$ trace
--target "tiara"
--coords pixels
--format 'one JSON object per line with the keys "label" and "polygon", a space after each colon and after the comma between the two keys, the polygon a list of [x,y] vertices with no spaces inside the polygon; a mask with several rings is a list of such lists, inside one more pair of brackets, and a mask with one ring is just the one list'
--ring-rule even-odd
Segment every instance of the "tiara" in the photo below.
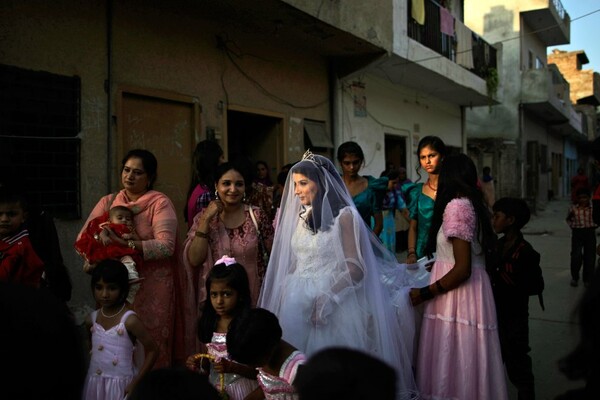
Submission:
{"label": "tiara", "polygon": [[302,160],[306,160],[311,161],[316,163],[315,155],[312,153],[310,149],[309,149],[303,154],[302,159]]}

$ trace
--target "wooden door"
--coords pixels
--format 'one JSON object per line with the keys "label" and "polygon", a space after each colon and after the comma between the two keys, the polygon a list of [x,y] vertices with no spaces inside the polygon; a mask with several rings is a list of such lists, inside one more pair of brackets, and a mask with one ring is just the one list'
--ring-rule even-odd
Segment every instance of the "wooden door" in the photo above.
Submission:
{"label": "wooden door", "polygon": [[184,238],[187,231],[187,226],[184,221],[183,214],[188,189],[191,177],[191,159],[195,144],[195,140],[200,124],[200,112],[197,100],[192,97],[155,90],[128,88],[122,88],[119,92],[117,144],[118,148],[118,156],[115,162],[120,166],[120,161],[126,152],[134,148],[141,148],[151,151],[156,157],[158,161],[158,177],[154,188],[166,194],[174,204],[178,219],[179,240]]}

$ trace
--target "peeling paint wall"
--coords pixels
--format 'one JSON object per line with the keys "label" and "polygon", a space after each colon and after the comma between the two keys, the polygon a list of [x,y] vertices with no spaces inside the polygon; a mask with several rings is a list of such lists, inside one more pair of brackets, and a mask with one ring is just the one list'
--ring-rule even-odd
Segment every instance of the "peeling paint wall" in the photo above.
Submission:
{"label": "peeling paint wall", "polygon": [[[428,135],[440,136],[448,146],[462,147],[461,136],[461,119],[459,107],[439,100],[432,95],[425,95],[408,88],[392,84],[376,76],[368,74],[363,76],[346,79],[342,83],[341,99],[342,109],[339,117],[340,133],[336,138],[336,145],[349,140],[355,141],[361,145],[365,154],[366,163],[361,173],[377,176],[385,169],[385,135],[390,134],[407,138],[407,169],[409,178],[416,179],[415,167],[418,163],[416,147],[421,137]],[[355,79],[360,80],[365,84],[366,107],[367,113],[366,117],[357,117],[354,113],[354,104],[350,87]]]}
{"label": "peeling paint wall", "polygon": [[[115,1],[112,20],[113,47],[112,52],[112,85],[109,100],[103,88],[107,79],[106,2],[97,0],[82,2],[76,0],[38,1],[6,1],[0,5],[2,13],[0,59],[2,63],[28,69],[81,77],[82,155],[81,173],[82,213],[85,218],[101,196],[119,187],[118,183],[109,183],[107,175],[113,176],[119,167],[115,148],[119,137],[112,119],[108,129],[107,110],[109,105],[115,115],[117,89],[123,85],[180,93],[197,98],[202,108],[200,135],[197,140],[205,138],[205,127],[217,127],[226,135],[226,123],[220,104],[239,106],[281,114],[290,125],[287,140],[291,157],[297,157],[304,136],[300,122],[304,117],[329,123],[328,61],[323,57],[294,43],[281,44],[261,32],[250,28],[203,18],[202,3],[177,0],[167,2]],[[76,255],[72,245],[84,221],[57,221],[64,258],[74,282],[73,304],[92,304],[87,275],[81,271],[82,260]],[[217,36],[224,38],[231,51],[229,55],[217,47]],[[109,130],[112,145],[108,149],[107,138]]]}

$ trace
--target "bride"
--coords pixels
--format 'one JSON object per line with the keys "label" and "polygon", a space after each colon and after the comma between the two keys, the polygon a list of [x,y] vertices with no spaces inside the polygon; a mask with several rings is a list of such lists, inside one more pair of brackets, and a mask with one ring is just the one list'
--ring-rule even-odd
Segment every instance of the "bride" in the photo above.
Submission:
{"label": "bride", "polygon": [[283,331],[283,338],[309,356],[326,347],[343,346],[361,350],[390,364],[397,371],[399,399],[416,398],[416,390],[411,365],[414,334],[414,317],[408,294],[410,283],[404,269],[398,265],[394,255],[385,249],[360,216],[337,170],[327,158],[307,152],[301,161],[293,166],[286,182],[271,255],[258,306],[271,310],[279,318]]}

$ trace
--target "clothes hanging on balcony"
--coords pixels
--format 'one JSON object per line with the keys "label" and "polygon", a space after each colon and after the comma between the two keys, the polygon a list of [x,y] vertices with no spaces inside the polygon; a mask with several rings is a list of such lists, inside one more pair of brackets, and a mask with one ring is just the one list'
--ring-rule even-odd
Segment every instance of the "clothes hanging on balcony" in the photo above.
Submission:
{"label": "clothes hanging on balcony", "polygon": [[425,9],[424,0],[412,0],[411,5],[411,15],[414,20],[421,25],[425,25]]}
{"label": "clothes hanging on balcony", "polygon": [[459,19],[455,19],[455,28],[457,43],[457,51],[456,62],[464,67],[468,69],[474,68],[473,56],[472,47],[472,34],[471,30],[466,27]]}
{"label": "clothes hanging on balcony", "polygon": [[445,34],[451,36],[455,36],[454,22],[454,18],[452,14],[446,8],[440,7],[440,31]]}

